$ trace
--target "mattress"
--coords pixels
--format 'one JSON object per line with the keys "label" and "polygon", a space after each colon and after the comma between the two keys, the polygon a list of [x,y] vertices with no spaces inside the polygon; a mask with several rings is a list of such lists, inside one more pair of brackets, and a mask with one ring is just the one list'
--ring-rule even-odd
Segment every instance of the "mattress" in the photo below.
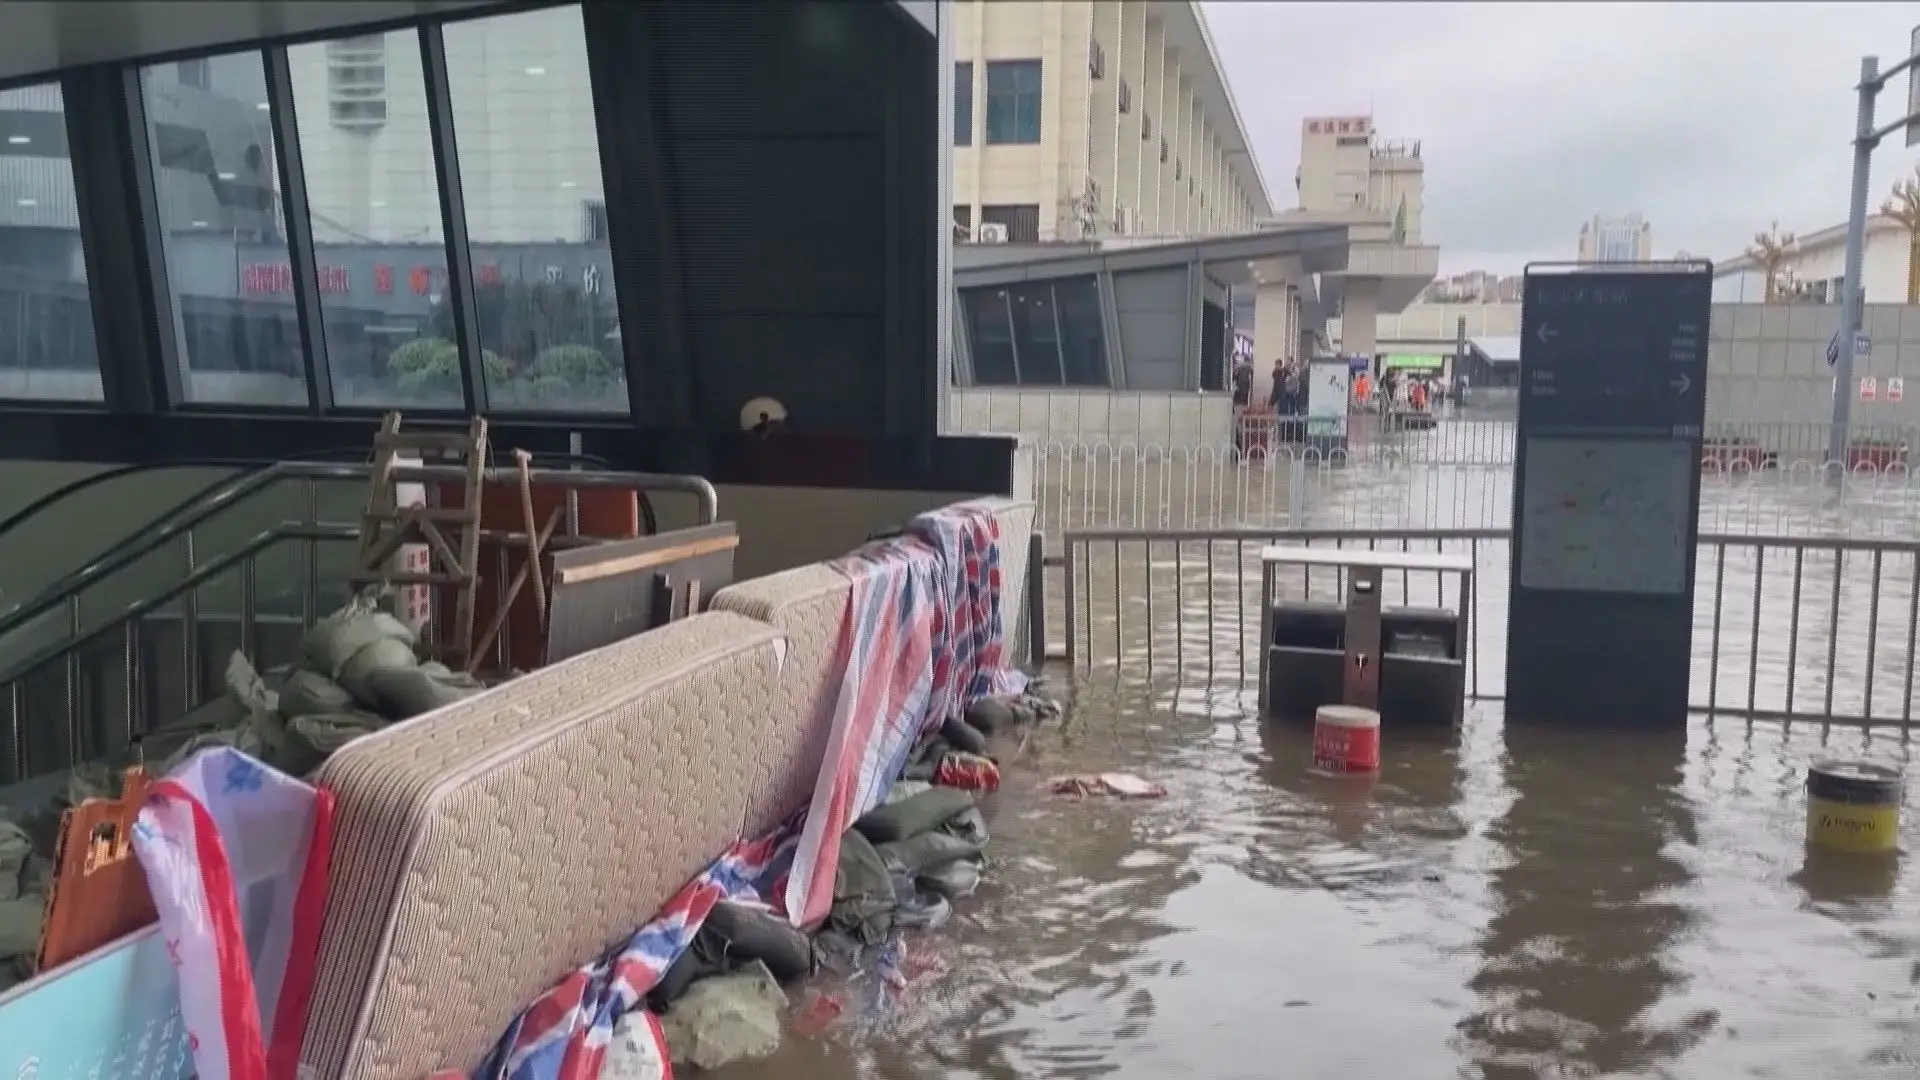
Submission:
{"label": "mattress", "polygon": [[654,915],[666,899],[752,825],[768,737],[792,722],[788,703],[778,692],[786,648],[779,630],[733,613],[702,614],[548,667],[436,712],[356,741],[329,760],[316,777],[337,799],[327,916],[301,1070],[302,1080],[417,1080],[437,1068],[475,1068],[516,1013],[567,971],[590,960]]}
{"label": "mattress", "polygon": [[825,757],[843,674],[840,652],[851,588],[848,578],[821,562],[730,585],[712,596],[711,610],[737,614],[772,626],[784,634],[788,645],[783,690],[793,701],[790,724],[782,729],[758,761],[771,771],[758,777],[755,786],[761,797],[754,805],[755,819],[772,824],[805,807],[811,798]]}

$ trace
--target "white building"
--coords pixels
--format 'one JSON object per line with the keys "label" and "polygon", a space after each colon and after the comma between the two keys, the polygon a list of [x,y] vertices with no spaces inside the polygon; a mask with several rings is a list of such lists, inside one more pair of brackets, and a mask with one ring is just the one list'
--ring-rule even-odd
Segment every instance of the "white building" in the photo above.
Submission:
{"label": "white building", "polygon": [[1650,260],[1652,256],[1651,227],[1637,211],[1623,215],[1597,214],[1580,227],[1576,258],[1581,262],[1637,262]]}
{"label": "white building", "polygon": [[[452,23],[443,31],[468,233],[472,243],[542,243],[604,240],[604,198],[581,10],[568,6]],[[405,30],[295,46],[288,57],[316,242],[440,242],[442,224],[417,31]]]}
{"label": "white building", "polygon": [[[1920,272],[1916,272],[1916,246],[1913,234],[1903,225],[1888,216],[1874,215],[1867,220],[1862,275],[1866,304],[1920,304]],[[1844,276],[1845,223],[1797,237],[1776,272],[1776,285],[1814,303],[1840,303]],[[1720,303],[1760,303],[1766,301],[1766,270],[1748,251],[1715,263],[1714,301]]]}
{"label": "white building", "polygon": [[1297,359],[1332,342],[1308,343],[1300,327],[1322,326],[1330,316],[1340,316],[1337,346],[1342,354],[1374,356],[1379,316],[1398,314],[1416,301],[1438,273],[1438,248],[1422,243],[1425,162],[1420,141],[1378,139],[1371,116],[1310,117],[1302,121],[1298,208],[1275,215],[1265,224],[1284,227],[1345,225],[1351,242],[1345,270],[1320,274],[1312,282],[1295,267],[1264,268],[1259,280],[1255,319],[1256,355],[1263,359]]}
{"label": "white building", "polygon": [[953,217],[960,238],[1025,243],[1123,236],[1188,237],[1249,231],[1272,211],[1269,196],[1198,4],[1189,0],[1052,0],[1046,3],[966,0],[955,4]]}

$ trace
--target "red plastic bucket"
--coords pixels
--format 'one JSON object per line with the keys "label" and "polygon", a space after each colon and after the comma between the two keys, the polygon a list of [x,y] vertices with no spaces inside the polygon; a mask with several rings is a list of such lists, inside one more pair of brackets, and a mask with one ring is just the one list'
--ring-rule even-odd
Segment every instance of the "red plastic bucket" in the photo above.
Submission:
{"label": "red plastic bucket", "polygon": [[1380,717],[1377,711],[1352,706],[1328,705],[1316,710],[1313,750],[1314,769],[1331,774],[1375,773],[1380,768]]}

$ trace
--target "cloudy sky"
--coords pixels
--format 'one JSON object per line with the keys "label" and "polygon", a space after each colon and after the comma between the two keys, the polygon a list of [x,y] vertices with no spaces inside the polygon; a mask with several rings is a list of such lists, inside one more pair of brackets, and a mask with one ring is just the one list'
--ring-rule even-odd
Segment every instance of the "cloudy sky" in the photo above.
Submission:
{"label": "cloudy sky", "polygon": [[[1208,0],[1205,13],[1277,208],[1291,206],[1301,121],[1306,115],[1373,115],[1380,135],[1422,139],[1426,173],[1424,240],[1440,246],[1444,273],[1476,268],[1513,272],[1530,259],[1572,258],[1579,226],[1595,212],[1642,211],[1651,223],[1658,257],[1681,249],[1719,259],[1738,253],[1770,220],[1805,233],[1845,221],[1859,58],[1876,53],[1888,67],[1903,55],[1920,3],[1272,3]],[[1873,205],[1920,159],[1896,134],[1874,156]],[[1908,88],[1902,75],[1879,98],[1881,123],[1904,111]]]}

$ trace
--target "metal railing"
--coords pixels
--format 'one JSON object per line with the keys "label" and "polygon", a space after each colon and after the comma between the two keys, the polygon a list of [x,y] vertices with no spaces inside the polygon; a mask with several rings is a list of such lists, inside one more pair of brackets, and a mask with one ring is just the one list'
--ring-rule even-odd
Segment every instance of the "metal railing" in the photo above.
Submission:
{"label": "metal railing", "polygon": [[[1050,440],[1030,444],[1038,527],[1056,536],[1074,529],[1195,529],[1301,527],[1404,530],[1506,528],[1512,524],[1513,426],[1510,421],[1465,421],[1425,431],[1384,432],[1357,424],[1346,450],[1329,452],[1273,439],[1188,444],[1120,441]],[[1708,531],[1806,536],[1898,539],[1920,533],[1920,479],[1909,466],[1904,428],[1862,433],[1848,468],[1824,466],[1824,429],[1808,425],[1749,425],[1715,429],[1702,455],[1701,527]]]}
{"label": "metal railing", "polygon": [[[1037,587],[1045,590],[1042,624],[1063,626],[1064,640],[1047,648],[1076,670],[1249,681],[1258,676],[1260,548],[1273,543],[1468,554],[1477,568],[1473,597],[1461,598],[1451,575],[1394,570],[1385,577],[1384,603],[1459,610],[1467,599],[1474,614],[1465,648],[1467,690],[1474,697],[1496,699],[1505,694],[1504,652],[1510,545],[1506,529],[1361,530],[1337,528],[1147,529],[1069,529]],[[1870,724],[1915,722],[1916,631],[1920,629],[1920,542],[1723,534],[1701,536],[1694,610],[1693,707],[1708,713]],[[1280,597],[1338,601],[1345,587],[1338,569],[1290,567],[1280,570]],[[1604,649],[1603,641],[1576,645]]]}
{"label": "metal railing", "polygon": [[[322,544],[358,542],[359,522],[319,522],[318,485],[331,481],[366,482],[371,465],[288,462],[233,478],[232,483],[184,501],[131,541],[82,566],[0,616],[0,783],[11,782],[125,749],[223,693],[218,673],[228,654],[238,647],[264,665],[292,657],[262,651],[262,626],[284,624],[294,636],[346,596],[322,568]],[[698,524],[710,524],[718,518],[717,493],[703,477],[536,468],[530,479],[568,488],[682,493],[696,500]],[[275,524],[207,558],[196,533],[279,485],[297,483],[303,519]],[[393,470],[399,483],[465,482],[465,469],[449,466],[416,466]],[[297,546],[296,560],[263,588],[261,564],[286,544]],[[500,548],[491,581],[505,591],[507,552]],[[511,650],[510,627],[504,627],[492,646],[498,661]],[[488,482],[518,481],[513,470],[489,470]],[[155,568],[152,558],[176,548],[180,561]],[[568,513],[563,534],[578,534],[577,513]],[[171,637],[163,646],[157,640],[162,623]]]}

